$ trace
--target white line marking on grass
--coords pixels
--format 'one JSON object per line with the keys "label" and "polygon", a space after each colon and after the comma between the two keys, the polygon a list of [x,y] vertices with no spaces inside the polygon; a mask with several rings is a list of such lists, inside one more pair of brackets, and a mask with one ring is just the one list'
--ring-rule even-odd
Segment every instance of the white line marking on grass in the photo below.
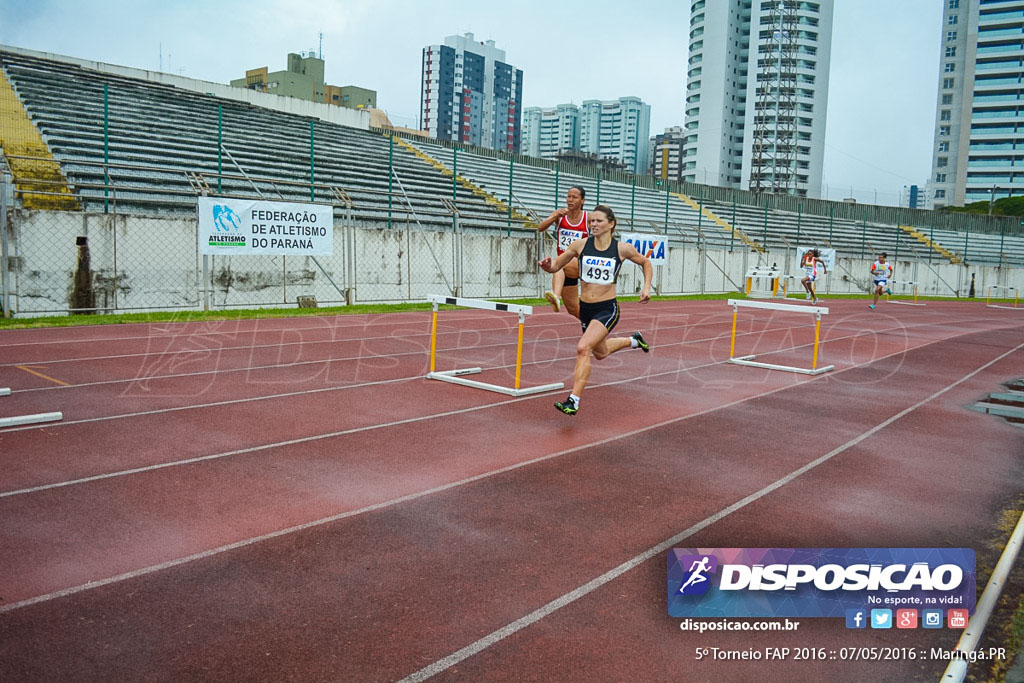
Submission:
{"label": "white line marking on grass", "polygon": [[412,683],[426,680],[479,653],[507,637],[535,623],[603,586],[643,563],[666,552],[681,542],[724,518],[770,494],[807,472],[828,461],[976,375],[997,362],[1024,347],[1022,343],[922,400],[908,407],[849,441],[770,484],[697,523],[682,532],[651,548],[517,620],[512,622],[463,648],[429,665],[402,679],[400,683]]}

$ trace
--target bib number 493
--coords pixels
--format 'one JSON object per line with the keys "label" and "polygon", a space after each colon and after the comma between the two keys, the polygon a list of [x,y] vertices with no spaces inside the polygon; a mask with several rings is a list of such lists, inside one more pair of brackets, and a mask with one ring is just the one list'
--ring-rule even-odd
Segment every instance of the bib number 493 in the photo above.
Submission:
{"label": "bib number 493", "polygon": [[596,284],[609,284],[614,281],[615,267],[615,260],[589,256],[584,258],[582,272],[583,270],[583,279],[588,282]]}

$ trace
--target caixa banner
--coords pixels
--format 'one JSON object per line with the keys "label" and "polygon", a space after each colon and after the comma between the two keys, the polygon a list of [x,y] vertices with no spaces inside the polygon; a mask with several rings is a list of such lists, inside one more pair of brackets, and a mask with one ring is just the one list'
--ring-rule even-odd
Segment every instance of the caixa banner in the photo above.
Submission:
{"label": "caixa banner", "polygon": [[671,617],[845,617],[847,609],[919,608],[966,609],[973,613],[976,601],[976,567],[974,550],[962,548],[675,548],[668,552],[667,605]]}
{"label": "caixa banner", "polygon": [[333,208],[328,205],[252,200],[200,197],[198,203],[199,235],[199,249],[201,254],[231,255],[269,255],[300,256],[332,255],[333,250]]}
{"label": "caixa banner", "polygon": [[652,234],[632,233],[627,233],[622,235],[620,239],[633,245],[639,253],[647,257],[651,261],[652,265],[665,265],[667,261],[667,243],[664,237]]}

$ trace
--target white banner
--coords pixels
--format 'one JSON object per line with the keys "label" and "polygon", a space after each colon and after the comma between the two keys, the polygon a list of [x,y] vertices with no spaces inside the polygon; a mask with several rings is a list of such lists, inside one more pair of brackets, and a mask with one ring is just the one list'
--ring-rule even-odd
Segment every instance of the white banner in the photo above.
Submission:
{"label": "white banner", "polygon": [[271,255],[298,256],[331,255],[333,251],[333,207],[325,205],[257,200],[200,197],[198,202],[199,236],[200,254],[233,255]]}
{"label": "white banner", "polygon": [[633,245],[641,254],[645,256],[651,261],[652,265],[665,265],[667,261],[667,242],[663,236],[650,234],[630,233],[622,234],[620,239]]}
{"label": "white banner", "polygon": [[816,249],[820,252],[819,258],[825,263],[826,269],[830,272],[834,270],[836,258],[836,250],[831,248],[821,248],[806,246],[804,247],[798,247],[796,251],[796,270],[800,271],[802,267],[802,257],[808,251]]}

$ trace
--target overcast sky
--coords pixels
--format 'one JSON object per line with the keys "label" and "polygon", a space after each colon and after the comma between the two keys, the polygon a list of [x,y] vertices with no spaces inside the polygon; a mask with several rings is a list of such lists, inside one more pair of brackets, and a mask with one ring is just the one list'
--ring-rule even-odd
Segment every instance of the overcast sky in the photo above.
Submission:
{"label": "overcast sky", "polygon": [[[628,3],[599,0],[528,1],[498,3],[442,0],[325,0],[304,3],[285,0],[0,0],[0,43],[140,68],[165,71],[222,83],[244,76],[246,69],[267,66],[271,71],[284,70],[287,53],[320,49],[320,32],[328,84],[365,86],[378,92],[378,104],[397,124],[415,126],[418,108],[421,49],[450,35],[472,31],[478,40],[494,39],[511,64],[524,71],[524,106],[551,106],[563,102],[637,95],[652,106],[651,134],[682,123],[688,37],[689,4],[686,0]],[[938,0],[835,0],[835,7],[823,183],[833,200],[853,194],[863,202],[896,203],[903,185],[926,183],[930,170],[938,74],[942,3]]]}

